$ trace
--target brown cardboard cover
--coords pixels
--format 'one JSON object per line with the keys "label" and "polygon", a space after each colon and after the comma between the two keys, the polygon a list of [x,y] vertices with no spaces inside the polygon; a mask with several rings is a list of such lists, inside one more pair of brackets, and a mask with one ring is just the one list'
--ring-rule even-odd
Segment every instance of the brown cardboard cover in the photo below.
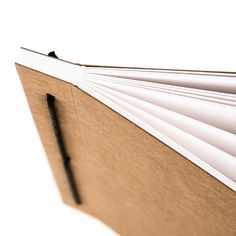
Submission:
{"label": "brown cardboard cover", "polygon": [[[22,66],[16,65],[35,123],[37,127],[50,164],[64,202],[76,208],[86,212],[100,219],[121,235],[127,236],[186,235],[236,235],[236,194],[229,188],[173,150],[137,126],[92,97],[71,84],[30,69]],[[56,97],[59,119],[67,151],[72,160],[72,167],[82,200],[82,205],[76,205],[73,200],[61,161],[46,102],[46,93],[50,93]]]}

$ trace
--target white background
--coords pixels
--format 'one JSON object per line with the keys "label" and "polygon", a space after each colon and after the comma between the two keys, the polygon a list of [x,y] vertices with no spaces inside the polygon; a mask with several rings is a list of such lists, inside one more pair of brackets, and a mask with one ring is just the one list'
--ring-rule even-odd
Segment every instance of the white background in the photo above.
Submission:
{"label": "white background", "polygon": [[14,63],[21,46],[44,53],[54,50],[60,58],[85,64],[93,64],[148,67],[190,69],[236,71],[236,0],[201,0],[195,1],[189,0],[141,1],[121,0],[117,1],[107,0],[93,1],[89,0],[81,1],[54,1],[0,0],[0,134],[0,236],[13,236],[17,235],[32,236],[51,235],[111,236],[116,234],[97,220],[85,214],[66,206],[62,203],[31,116],[21,85],[15,70]]}

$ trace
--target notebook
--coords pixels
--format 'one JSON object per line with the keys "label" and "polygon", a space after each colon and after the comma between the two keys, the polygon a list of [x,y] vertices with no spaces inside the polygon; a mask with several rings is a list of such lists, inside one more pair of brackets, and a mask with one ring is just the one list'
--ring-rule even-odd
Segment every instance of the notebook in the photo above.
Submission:
{"label": "notebook", "polygon": [[[84,65],[69,62],[58,59],[54,53],[44,55],[21,47],[16,64],[32,113],[64,201],[89,213],[99,218],[123,235],[156,235],[157,232],[161,234],[182,235],[197,233],[211,235],[226,229],[229,235],[236,230],[232,223],[236,216],[236,150],[235,146],[236,140],[236,73],[228,72],[138,68]],[[198,212],[199,207],[204,207],[202,213]],[[216,215],[223,214],[219,220]],[[185,221],[187,226],[181,226]],[[216,205],[212,210],[211,204]],[[58,158],[60,152],[62,159]],[[223,222],[227,222],[223,228]]]}

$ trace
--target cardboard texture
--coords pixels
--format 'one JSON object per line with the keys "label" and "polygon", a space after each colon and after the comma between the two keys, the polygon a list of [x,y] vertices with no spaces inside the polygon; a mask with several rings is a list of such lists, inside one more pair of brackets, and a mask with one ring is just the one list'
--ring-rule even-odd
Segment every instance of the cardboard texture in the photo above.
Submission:
{"label": "cardboard texture", "polygon": [[[19,65],[16,65],[36,125],[58,186],[64,202],[76,208],[86,212],[100,219],[121,235],[128,236],[185,235],[228,235],[236,235],[236,194],[229,188],[173,150],[100,102],[71,84]],[[70,157],[73,171],[82,201],[82,205],[76,205],[73,200],[63,167],[48,111],[46,99],[46,92],[56,96],[56,107],[58,111],[59,120],[67,152]]]}

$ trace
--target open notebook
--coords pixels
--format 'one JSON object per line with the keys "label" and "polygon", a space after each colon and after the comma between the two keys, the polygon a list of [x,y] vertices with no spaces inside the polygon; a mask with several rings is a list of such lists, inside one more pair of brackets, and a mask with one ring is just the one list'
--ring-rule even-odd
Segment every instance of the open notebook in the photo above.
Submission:
{"label": "open notebook", "polygon": [[226,72],[193,71],[179,70],[155,69],[129,68],[113,67],[93,66],[74,64],[38,53],[22,48],[16,63],[71,83],[103,103],[152,135],[188,159],[235,191],[236,191],[236,127],[235,123],[236,119],[236,73]]}

